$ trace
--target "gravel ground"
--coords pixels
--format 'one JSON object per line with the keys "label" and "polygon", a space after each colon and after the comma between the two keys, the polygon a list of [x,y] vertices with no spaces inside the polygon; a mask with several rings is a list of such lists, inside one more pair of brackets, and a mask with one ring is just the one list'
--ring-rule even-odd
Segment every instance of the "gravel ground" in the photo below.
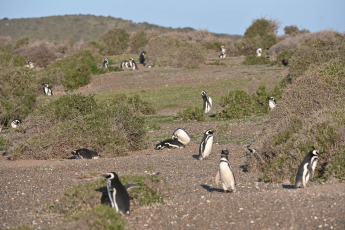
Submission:
{"label": "gravel ground", "polygon": [[[143,175],[147,173],[159,172],[171,191],[166,203],[147,207],[133,207],[130,216],[125,218],[129,229],[345,229],[345,183],[308,184],[306,189],[291,189],[290,184],[280,184],[257,182],[260,175],[243,170],[246,160],[245,145],[261,132],[264,121],[254,122],[231,123],[228,131],[224,133],[216,132],[213,150],[209,159],[199,162],[196,157],[203,132],[210,128],[220,128],[221,122],[205,121],[162,125],[161,129],[150,133],[152,146],[156,143],[155,137],[170,135],[177,127],[185,127],[195,138],[185,149],[156,151],[151,149],[131,153],[126,157],[110,159],[86,160],[27,160],[9,161],[4,157],[0,157],[0,229],[22,225],[29,225],[38,228],[48,228],[60,224],[63,220],[58,216],[36,213],[43,205],[58,200],[69,187],[101,178],[102,173],[115,170],[119,175],[134,174]],[[142,71],[130,78],[126,77],[129,73],[124,72],[117,75],[96,76],[90,85],[79,90],[80,93],[96,93],[100,91],[111,91],[115,88],[124,90],[154,87],[164,84],[167,80],[175,79],[175,81],[169,81],[169,85],[197,83],[209,79],[236,79],[239,72],[243,78],[249,72],[262,71],[263,67],[244,67],[229,63],[228,67],[222,67],[222,71],[218,72],[219,67],[207,67],[208,69],[170,71],[170,76],[162,76],[162,71]],[[221,150],[228,147],[230,154],[230,159],[237,182],[237,191],[233,193],[224,193],[214,182]],[[175,110],[162,110],[159,114],[170,115],[176,114]],[[255,88],[257,84],[254,77],[247,89]],[[85,226],[77,226],[69,225],[69,229],[85,229]],[[271,71],[272,76],[279,74],[275,71]],[[229,61],[242,61],[237,58]],[[278,72],[285,75],[286,70]]]}
{"label": "gravel ground", "polygon": [[[149,150],[133,153],[131,156],[113,159],[86,160],[38,161],[31,160],[15,161],[0,160],[1,175],[0,210],[0,218],[1,228],[26,224],[41,228],[45,228],[61,223],[62,219],[55,216],[36,214],[35,210],[39,209],[42,205],[59,199],[67,188],[88,181],[100,178],[101,173],[116,170],[120,175],[133,174],[143,174],[157,172],[166,180],[171,192],[165,204],[146,207],[137,207],[133,209],[130,216],[126,220],[130,229],[227,229],[231,228],[242,229],[345,229],[345,183],[321,184],[309,184],[306,189],[291,189],[289,185],[258,182],[258,174],[246,172],[242,170],[245,160],[245,150],[240,144],[214,145],[213,152],[208,160],[198,161],[195,157],[198,152],[198,143],[194,140],[186,149],[157,151]],[[213,181],[216,174],[220,151],[226,147],[230,150],[230,158],[237,181],[237,191],[233,193],[224,193],[222,189],[216,187]]]}

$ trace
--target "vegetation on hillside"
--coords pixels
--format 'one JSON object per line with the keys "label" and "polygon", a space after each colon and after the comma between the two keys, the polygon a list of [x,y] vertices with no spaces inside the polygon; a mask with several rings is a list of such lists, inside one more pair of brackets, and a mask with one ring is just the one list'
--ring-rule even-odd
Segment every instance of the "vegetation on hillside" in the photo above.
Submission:
{"label": "vegetation on hillside", "polygon": [[315,179],[327,180],[331,175],[344,181],[345,161],[345,141],[344,137],[345,123],[344,111],[345,99],[345,70],[344,59],[345,35],[333,32],[307,40],[296,49],[293,55],[289,74],[291,81],[286,86],[284,95],[278,105],[269,115],[268,126],[262,136],[256,141],[259,153],[253,159],[252,168],[258,167],[263,173],[262,180],[280,182],[288,180],[293,183],[298,166],[305,156],[314,147],[320,151],[319,163],[316,169]]}

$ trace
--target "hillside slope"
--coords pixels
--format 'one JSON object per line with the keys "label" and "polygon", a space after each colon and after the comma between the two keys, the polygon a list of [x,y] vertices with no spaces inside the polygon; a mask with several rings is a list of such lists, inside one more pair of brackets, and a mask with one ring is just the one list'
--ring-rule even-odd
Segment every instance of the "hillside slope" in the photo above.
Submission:
{"label": "hillside slope", "polygon": [[[145,22],[141,23],[135,23],[129,20],[124,20],[119,18],[89,15],[66,15],[62,16],[55,16],[35,18],[7,19],[0,20],[0,32],[1,36],[10,36],[14,42],[23,37],[28,37],[32,40],[44,40],[61,42],[62,41],[72,41],[77,42],[81,41],[88,42],[98,40],[99,37],[109,30],[115,28],[120,28],[124,29],[128,32],[134,32],[144,30],[151,30],[160,33],[173,32],[171,31],[182,32],[187,32],[194,31],[194,29],[189,27],[175,29],[156,25]],[[217,36],[237,39],[241,37],[236,35],[214,34]]]}

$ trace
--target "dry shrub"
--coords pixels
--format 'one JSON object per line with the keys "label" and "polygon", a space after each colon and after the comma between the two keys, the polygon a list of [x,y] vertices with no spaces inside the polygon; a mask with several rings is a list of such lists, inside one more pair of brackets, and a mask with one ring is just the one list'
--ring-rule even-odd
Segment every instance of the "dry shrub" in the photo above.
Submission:
{"label": "dry shrub", "polygon": [[291,59],[290,70],[290,77],[293,79],[297,78],[303,74],[303,72],[307,70],[311,64],[319,65],[332,59],[337,58],[341,61],[345,62],[345,35],[336,32],[330,31],[325,31],[316,34],[312,37],[310,37],[298,47]]}
{"label": "dry shrub", "polygon": [[11,38],[12,37],[6,36],[0,36],[0,50],[3,51],[7,51],[7,52],[11,50],[12,49]]}
{"label": "dry shrub", "polygon": [[343,168],[332,171],[332,167],[340,161],[335,159],[344,159],[345,131],[345,117],[344,113],[345,97],[345,68],[343,60],[335,59],[320,65],[311,65],[305,74],[288,86],[282,100],[278,103],[278,107],[270,113],[268,126],[265,130],[263,135],[256,141],[256,148],[260,151],[256,158],[251,159],[251,168],[258,168],[264,173],[263,180],[280,182],[290,180],[291,184],[294,181],[298,166],[308,152],[314,147],[320,151],[321,155],[319,159],[319,163],[316,169],[316,177],[326,180],[331,175],[339,178],[340,173],[344,175],[345,167],[342,163]]}
{"label": "dry shrub", "polygon": [[13,51],[13,54],[18,54],[24,56],[28,61],[32,61],[35,65],[41,67],[45,67],[57,59],[57,57],[55,53],[55,47],[52,45],[45,42],[38,42],[36,43],[30,44],[26,46],[20,48]]}
{"label": "dry shrub", "polygon": [[331,31],[321,31],[323,32],[301,34],[294,36],[287,35],[282,37],[282,40],[278,43],[272,46],[268,51],[269,55],[271,61],[275,61],[277,57],[278,54],[284,51],[289,51],[297,49],[297,47],[303,43],[307,40],[313,38],[321,37],[325,34],[329,33]]}
{"label": "dry shrub", "polygon": [[176,34],[175,35],[169,34],[170,35],[165,35],[153,37],[148,43],[145,49],[149,55],[149,64],[154,65],[168,67],[190,67],[205,63],[206,57],[206,53],[200,44],[194,42],[190,42],[183,38],[182,35]]}

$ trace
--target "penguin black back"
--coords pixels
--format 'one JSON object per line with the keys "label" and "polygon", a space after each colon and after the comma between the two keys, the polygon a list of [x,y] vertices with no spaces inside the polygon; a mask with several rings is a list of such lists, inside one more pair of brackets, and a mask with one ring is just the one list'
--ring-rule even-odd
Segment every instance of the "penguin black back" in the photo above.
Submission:
{"label": "penguin black back", "polygon": [[112,204],[114,204],[114,208],[118,211],[123,215],[129,215],[130,213],[130,198],[126,189],[121,182],[118,176],[115,172],[112,172],[104,174],[104,177],[108,179],[108,192],[109,198]]}
{"label": "penguin black back", "polygon": [[100,157],[98,153],[94,151],[84,148],[80,149],[79,149],[72,151],[73,156],[74,154],[74,159],[96,159]]}
{"label": "penguin black back", "polygon": [[185,146],[184,144],[179,141],[175,139],[169,139],[165,140],[157,144],[155,147],[156,150],[163,150],[165,148],[184,148]]}

